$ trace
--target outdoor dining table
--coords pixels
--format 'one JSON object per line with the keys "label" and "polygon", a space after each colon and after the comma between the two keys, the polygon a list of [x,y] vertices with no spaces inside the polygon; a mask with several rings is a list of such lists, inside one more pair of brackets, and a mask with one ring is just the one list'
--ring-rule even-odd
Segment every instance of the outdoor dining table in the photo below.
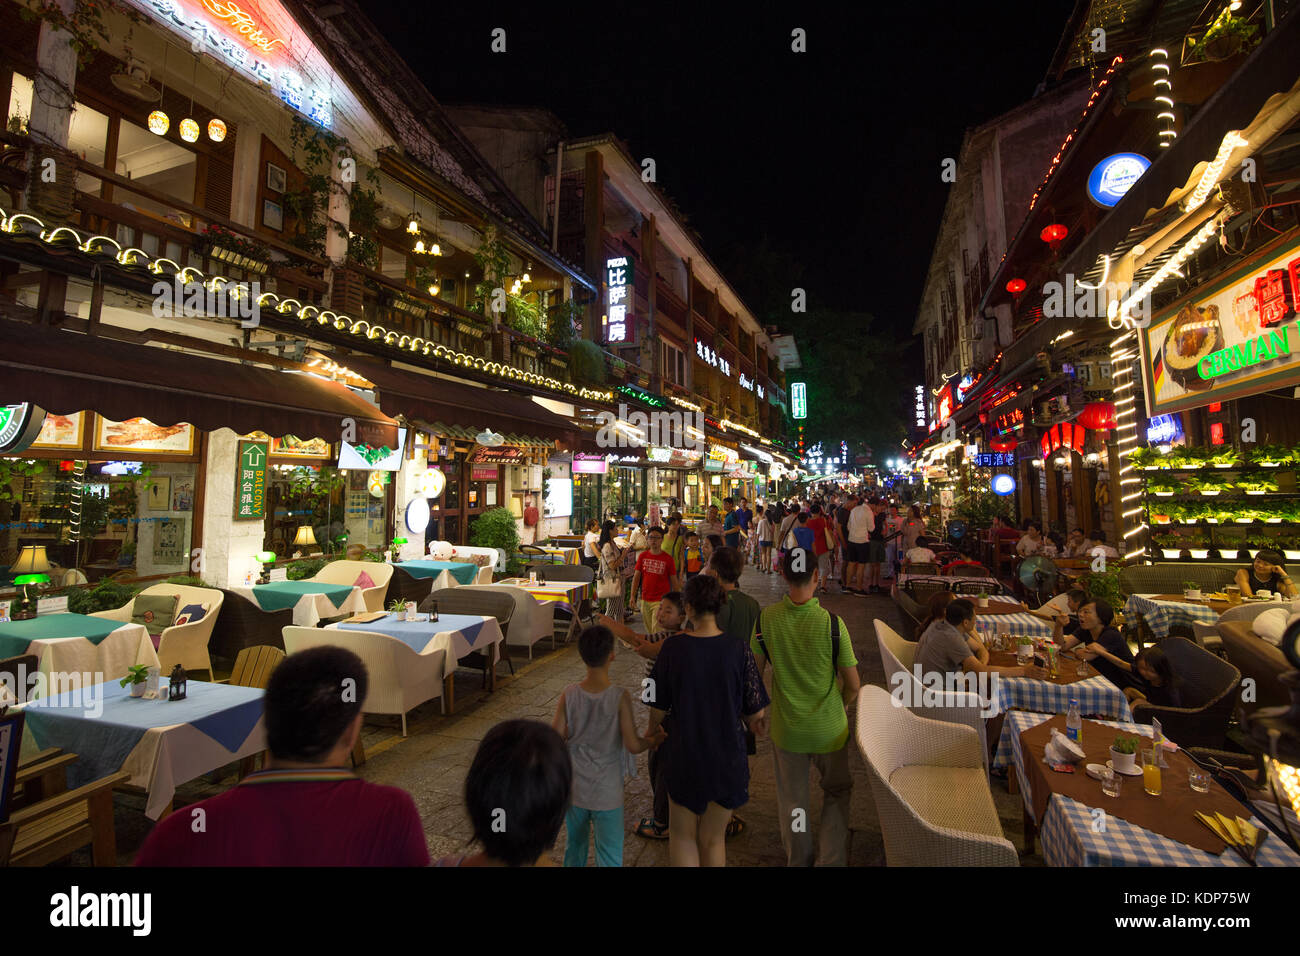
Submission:
{"label": "outdoor dining table", "polygon": [[[1191,792],[1186,778],[1191,759],[1181,753],[1164,753],[1169,768],[1162,770],[1162,796],[1146,795],[1141,776],[1125,777],[1119,799],[1103,795],[1100,782],[1086,775],[1083,765],[1090,761],[1105,763],[1104,755],[1118,730],[1131,736],[1151,737],[1152,727],[1125,722],[1083,721],[1082,737],[1087,759],[1076,766],[1075,774],[1058,774],[1045,764],[1040,740],[1032,740],[1033,752],[1025,744],[1024,733],[1051,720],[1064,731],[1064,716],[1019,712],[1008,714],[1002,733],[1011,736],[1015,770],[1023,797],[1027,849],[1031,849],[1036,827],[1041,840],[1043,857],[1049,866],[1249,866],[1231,847],[1217,854],[1134,824],[1118,815],[1121,800],[1161,801],[1155,808],[1165,815],[1176,815],[1178,825],[1200,827],[1190,819],[1193,811],[1211,812],[1218,807],[1228,807],[1263,830],[1265,824],[1245,806],[1232,800],[1216,781],[1211,780],[1209,795]],[[1270,831],[1255,859],[1260,866],[1300,866],[1300,857]],[[1086,802],[1074,798],[1086,794]]]}
{"label": "outdoor dining table", "polygon": [[1221,614],[1231,606],[1227,601],[1192,601],[1180,595],[1158,594],[1131,594],[1124,606],[1125,618],[1134,619],[1138,613],[1143,616],[1157,641],[1168,636],[1172,627],[1181,626],[1190,630],[1193,624],[1215,625]]}
{"label": "outdoor dining table", "polygon": [[526,563],[543,563],[577,565],[581,564],[581,556],[579,547],[560,547],[538,546],[542,548],[542,553],[533,552],[529,553],[520,552],[515,554],[515,558]]}
{"label": "outdoor dining table", "polygon": [[997,578],[992,576],[964,576],[923,573],[911,574],[903,572],[897,575],[896,584],[899,588],[904,587],[909,581],[913,581],[939,584],[949,588],[957,584],[961,584],[967,587],[985,587],[991,595],[1001,594],[1004,590],[1003,586]]}
{"label": "outdoor dining table", "polygon": [[1009,608],[1019,606],[1005,603],[996,603],[991,599],[989,608],[976,608],[976,620],[977,626],[995,635],[1004,632],[1014,636],[1024,635],[1032,638],[1051,639],[1054,632],[1053,622],[1024,610],[1009,611]]}
{"label": "outdoor dining table", "polygon": [[552,581],[545,584],[532,584],[526,577],[501,580],[498,584],[521,588],[540,602],[553,603],[569,612],[571,616],[564,629],[562,637],[566,643],[574,636],[578,625],[578,611],[583,600],[591,599],[594,585],[588,583],[572,581]]}
{"label": "outdoor dining table", "polygon": [[[1081,714],[1131,720],[1132,712],[1127,698],[1121,689],[1089,665],[1080,673],[1080,662],[1069,657],[1060,657],[1059,674],[1054,678],[1007,677],[1000,675],[992,685],[995,689],[994,699],[989,702],[990,715],[1016,710],[1054,714],[1067,712],[1071,699],[1078,699]],[[1001,666],[1014,666],[1017,662],[1015,653],[1007,651],[990,651],[990,664]],[[1009,746],[1000,738],[992,766],[1006,766],[1010,761]]]}
{"label": "outdoor dining table", "polygon": [[131,774],[127,785],[147,790],[145,815],[156,821],[170,811],[176,787],[235,761],[250,757],[266,749],[262,689],[188,680],[184,700],[167,701],[168,680],[160,679],[159,699],[134,698],[117,680],[72,690],[25,704],[24,752],[56,747],[80,756],[68,769],[68,787],[75,788],[120,770]]}
{"label": "outdoor dining table", "polygon": [[339,585],[307,580],[268,583],[247,587],[235,587],[231,590],[252,601],[264,610],[273,611],[293,608],[293,622],[294,626],[315,627],[321,619],[366,611],[362,589],[353,585]]}
{"label": "outdoor dining table", "polygon": [[327,629],[345,633],[351,630],[381,633],[401,641],[423,656],[444,650],[443,680],[447,714],[454,712],[454,677],[458,661],[473,652],[489,653],[488,690],[495,691],[496,666],[500,659],[500,646],[505,637],[496,618],[485,616],[441,613],[436,621],[430,621],[428,614],[417,615],[423,620],[401,621],[394,612],[374,621],[344,621],[331,624]]}
{"label": "outdoor dining table", "polygon": [[455,562],[432,560],[412,560],[398,563],[394,567],[401,568],[414,578],[422,580],[433,578],[432,591],[447,587],[473,585],[479,571],[478,565],[466,562]]}
{"label": "outdoor dining table", "polygon": [[[126,623],[73,613],[44,614],[28,620],[0,623],[0,659],[30,654],[39,657],[39,671],[46,679],[28,686],[28,697],[46,696],[46,690],[68,685],[74,674],[79,685],[115,680],[126,676],[133,665],[160,666],[156,650],[146,628],[142,624]],[[52,677],[57,677],[54,688],[48,685]]]}

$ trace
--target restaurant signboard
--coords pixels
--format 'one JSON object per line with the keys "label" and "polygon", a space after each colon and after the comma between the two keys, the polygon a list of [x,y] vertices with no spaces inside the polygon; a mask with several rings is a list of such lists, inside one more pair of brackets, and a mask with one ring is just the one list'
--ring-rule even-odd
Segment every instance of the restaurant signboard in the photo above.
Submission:
{"label": "restaurant signboard", "polygon": [[24,450],[39,438],[46,416],[43,410],[29,403],[9,405],[0,405],[0,453],[11,454]]}
{"label": "restaurant signboard", "polygon": [[708,448],[707,456],[704,461],[704,470],[710,472],[722,472],[732,470],[739,460],[738,452],[725,446],[711,444]]}
{"label": "restaurant signboard", "polygon": [[698,465],[702,457],[702,452],[686,449],[652,446],[647,449],[647,457],[650,462],[672,468],[692,468]]}
{"label": "restaurant signboard", "polygon": [[1292,239],[1282,250],[1267,253],[1252,264],[1225,273],[1153,321],[1149,327],[1139,330],[1144,388],[1149,418],[1300,383],[1300,266],[1300,239]]}
{"label": "restaurant signboard", "polygon": [[494,447],[480,445],[471,452],[467,460],[473,464],[508,464],[517,465],[527,463],[526,449],[516,446],[498,446]]}
{"label": "restaurant signboard", "polygon": [[607,463],[604,454],[577,452],[573,456],[571,470],[573,474],[605,474],[607,470]]}
{"label": "restaurant signboard", "polygon": [[269,449],[266,441],[240,441],[237,463],[235,493],[235,520],[265,519],[267,474]]}

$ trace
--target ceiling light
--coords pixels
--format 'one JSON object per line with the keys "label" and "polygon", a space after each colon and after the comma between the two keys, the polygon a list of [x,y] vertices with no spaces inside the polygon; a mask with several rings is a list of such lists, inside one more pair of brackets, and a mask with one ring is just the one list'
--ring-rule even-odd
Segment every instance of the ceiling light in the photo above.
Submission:
{"label": "ceiling light", "polygon": [[408,222],[407,229],[407,233],[414,235],[419,233],[420,229],[420,217],[419,213],[413,211]]}

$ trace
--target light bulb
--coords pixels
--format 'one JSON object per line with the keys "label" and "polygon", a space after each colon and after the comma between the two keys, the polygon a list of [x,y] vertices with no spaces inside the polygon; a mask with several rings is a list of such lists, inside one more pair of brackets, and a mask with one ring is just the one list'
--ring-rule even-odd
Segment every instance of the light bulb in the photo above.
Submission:
{"label": "light bulb", "polygon": [[442,252],[439,244],[435,239],[429,249],[429,254],[437,256],[441,256]]}
{"label": "light bulb", "polygon": [[225,140],[227,133],[227,124],[219,118],[213,118],[208,124],[207,130],[210,141],[219,143]]}
{"label": "light bulb", "polygon": [[413,251],[416,253],[422,253],[426,252],[424,242],[421,238],[415,244]]}
{"label": "light bulb", "polygon": [[413,212],[408,222],[407,231],[410,234],[417,234],[420,229],[420,217],[418,212]]}
{"label": "light bulb", "polygon": [[440,288],[438,284],[435,282],[428,285],[428,291],[431,296],[436,296],[439,294]]}

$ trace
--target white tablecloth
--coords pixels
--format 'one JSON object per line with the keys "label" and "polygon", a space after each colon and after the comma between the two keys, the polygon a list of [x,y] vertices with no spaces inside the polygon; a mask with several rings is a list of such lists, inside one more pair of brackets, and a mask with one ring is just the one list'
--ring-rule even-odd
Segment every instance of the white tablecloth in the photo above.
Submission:
{"label": "white tablecloth", "polygon": [[[127,675],[130,667],[139,664],[156,667],[160,666],[159,658],[146,628],[142,624],[128,623],[120,626],[96,645],[82,637],[39,639],[31,642],[27,652],[39,656],[39,671],[46,679],[29,685],[29,698],[36,699],[60,688],[49,686],[52,675],[66,688],[73,679],[80,686],[119,680]],[[67,675],[79,675],[75,679]]]}
{"label": "white tablecloth", "polygon": [[430,655],[444,650],[443,680],[455,674],[459,659],[473,652],[490,647],[491,663],[496,664],[500,659],[500,645],[504,637],[496,618],[476,615],[441,614],[439,622],[399,622],[393,613],[384,618],[370,623],[351,623],[339,622],[329,625],[327,629],[345,634],[352,630],[381,633],[402,641],[422,655]]}
{"label": "white tablecloth", "polygon": [[[348,597],[337,607],[331,602],[326,594],[304,594],[293,608],[293,625],[303,627],[315,627],[321,619],[363,613],[367,610],[361,588],[353,586]],[[260,607],[253,588],[245,587],[235,587],[230,589],[244,597]]]}

